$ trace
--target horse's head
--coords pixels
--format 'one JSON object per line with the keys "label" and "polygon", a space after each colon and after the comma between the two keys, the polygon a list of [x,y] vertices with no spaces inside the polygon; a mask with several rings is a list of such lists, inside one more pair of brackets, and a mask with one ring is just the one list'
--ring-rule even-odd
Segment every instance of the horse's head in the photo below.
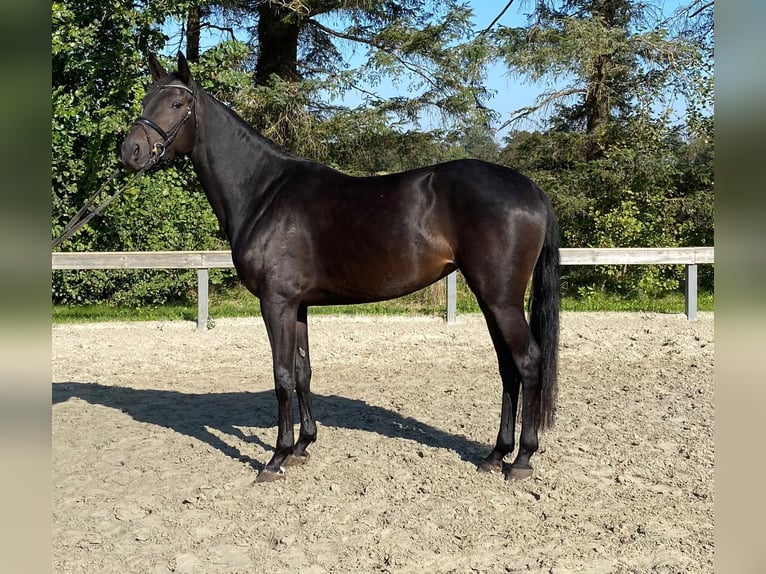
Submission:
{"label": "horse's head", "polygon": [[149,56],[149,66],[154,84],[143,100],[143,115],[136,119],[122,145],[121,152],[122,163],[125,167],[134,171],[155,166],[161,159],[171,159],[177,154],[187,154],[192,151],[196,137],[196,125],[195,110],[197,87],[191,75],[188,64],[183,55],[178,52],[178,71],[171,74],[167,73],[154,55]]}

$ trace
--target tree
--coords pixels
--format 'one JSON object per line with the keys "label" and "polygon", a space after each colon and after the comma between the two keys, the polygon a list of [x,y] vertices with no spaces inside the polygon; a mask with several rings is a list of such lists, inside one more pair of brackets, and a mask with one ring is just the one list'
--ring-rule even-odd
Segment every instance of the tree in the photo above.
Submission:
{"label": "tree", "polygon": [[163,39],[153,28],[154,20],[151,14],[134,10],[130,4],[116,0],[93,2],[68,0],[52,4],[53,33],[52,40],[53,119],[52,125],[54,213],[63,219],[67,207],[85,200],[111,172],[107,158],[112,159],[117,146],[118,132],[132,121],[130,107],[136,100],[136,83],[140,54],[159,45]]}
{"label": "tree", "polygon": [[[688,245],[712,242],[712,179],[705,173],[712,165],[712,120],[710,59],[703,36],[677,32],[679,12],[669,18],[662,15],[658,5],[630,0],[543,0],[537,3],[528,28],[499,28],[495,34],[502,54],[512,73],[550,85],[533,106],[518,111],[510,122],[553,108],[545,123],[548,129],[535,133],[512,133],[503,160],[526,169],[552,196],[559,213],[564,246],[629,247]],[[573,292],[600,287],[626,292],[654,294],[678,287],[679,270],[656,267],[609,268],[567,269],[564,286]],[[675,125],[671,119],[680,99],[695,106],[697,117],[695,125]]]}
{"label": "tree", "polygon": [[301,4],[292,8],[277,2],[260,2],[257,7],[258,22],[257,33],[259,52],[257,64],[255,71],[255,85],[268,85],[273,74],[286,81],[297,81],[300,77],[298,71],[298,46],[301,33],[310,20],[311,7]]}
{"label": "tree", "polygon": [[[187,28],[216,28],[230,33],[233,29],[254,31],[243,43],[253,47],[253,86],[273,89],[281,82],[293,83],[304,82],[300,89],[312,91],[314,107],[321,103],[329,110],[337,107],[328,103],[352,92],[359,96],[362,105],[379,107],[393,118],[408,123],[417,123],[425,109],[437,110],[445,121],[486,124],[493,114],[483,103],[486,93],[483,84],[484,67],[491,56],[489,37],[476,37],[472,30],[470,9],[456,0],[438,1],[432,0],[373,1],[359,0],[219,0],[215,7],[210,3],[199,26],[187,21]],[[387,80],[402,86],[403,97],[383,98],[377,91]],[[278,117],[271,117],[272,123],[280,121]],[[294,143],[287,137],[282,143]]]}
{"label": "tree", "polygon": [[639,113],[649,117],[669,112],[677,97],[694,98],[699,85],[690,79],[707,73],[706,34],[688,32],[690,24],[681,32],[676,19],[681,16],[663,17],[660,5],[632,0],[542,0],[537,5],[527,28],[501,28],[495,33],[501,55],[514,75],[537,82],[546,82],[551,87],[542,93],[535,105],[519,110],[509,123],[555,106],[554,120],[559,128],[595,134],[610,121]]}

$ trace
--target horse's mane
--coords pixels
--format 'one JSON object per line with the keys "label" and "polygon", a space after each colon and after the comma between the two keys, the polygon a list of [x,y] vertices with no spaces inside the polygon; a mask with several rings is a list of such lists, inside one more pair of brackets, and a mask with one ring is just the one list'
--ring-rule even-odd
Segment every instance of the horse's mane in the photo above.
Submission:
{"label": "horse's mane", "polygon": [[283,158],[304,161],[312,161],[305,158],[300,157],[290,150],[260,133],[251,125],[247,122],[230,106],[213,95],[206,91],[203,91],[210,99],[213,103],[219,106],[228,116],[231,120],[249,136],[256,140],[258,144],[266,147],[271,151]]}

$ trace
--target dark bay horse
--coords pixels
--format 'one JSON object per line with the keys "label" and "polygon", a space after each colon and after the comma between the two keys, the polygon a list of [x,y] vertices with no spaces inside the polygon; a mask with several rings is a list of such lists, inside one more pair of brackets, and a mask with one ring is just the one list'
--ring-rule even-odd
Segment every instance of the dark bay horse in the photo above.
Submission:
{"label": "dark bay horse", "polygon": [[[555,414],[559,325],[559,260],[557,223],[549,200],[532,181],[512,169],[476,160],[459,160],[396,174],[373,177],[351,177],[319,163],[296,157],[257,133],[229,108],[201,89],[194,81],[184,56],[178,53],[178,71],[168,74],[153,55],[148,62],[155,83],[145,98],[143,114],[135,122],[122,146],[122,163],[133,171],[188,153],[205,192],[229,240],[237,273],[249,290],[259,298],[271,346],[278,411],[278,435],[274,454],[257,478],[261,483],[283,477],[283,467],[306,462],[317,433],[310,395],[311,372],[307,323],[308,306],[361,303],[395,298],[423,288],[457,269],[461,270],[485,316],[497,355],[503,388],[500,428],[494,449],[478,468],[483,471],[502,471],[504,457],[514,449],[514,431],[520,388],[522,399],[519,451],[509,470],[509,478],[519,479],[531,476],[530,458],[538,448],[538,431],[552,425]],[[295,442],[291,406],[293,392],[298,396],[301,432]],[[532,278],[529,324],[524,313],[525,290]]]}

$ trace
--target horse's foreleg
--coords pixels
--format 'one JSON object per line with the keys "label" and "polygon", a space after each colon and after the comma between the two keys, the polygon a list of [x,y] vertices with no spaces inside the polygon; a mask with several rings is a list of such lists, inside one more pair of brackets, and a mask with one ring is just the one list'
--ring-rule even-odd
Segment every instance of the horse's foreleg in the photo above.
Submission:
{"label": "horse's foreleg", "polygon": [[311,374],[307,319],[307,310],[306,306],[300,306],[296,331],[295,378],[301,421],[299,437],[292,454],[285,460],[286,465],[304,464],[310,457],[307,447],[316,440],[317,430],[312,408],[310,388]]}
{"label": "horse's foreleg", "polygon": [[275,390],[278,404],[278,432],[275,453],[258,476],[257,482],[268,482],[284,477],[283,463],[293,451],[294,443],[294,436],[291,405],[292,395],[296,388],[295,371],[297,305],[292,305],[281,299],[267,299],[261,298],[262,314],[268,333],[272,351]]}

